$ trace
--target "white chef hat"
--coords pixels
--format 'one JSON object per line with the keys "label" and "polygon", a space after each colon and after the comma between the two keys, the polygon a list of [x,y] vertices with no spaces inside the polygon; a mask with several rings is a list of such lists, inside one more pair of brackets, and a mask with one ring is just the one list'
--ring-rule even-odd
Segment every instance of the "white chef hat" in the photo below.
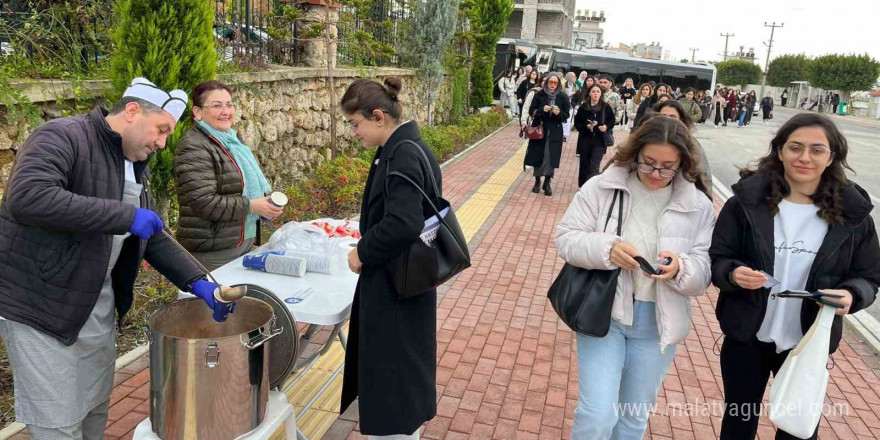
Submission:
{"label": "white chef hat", "polygon": [[132,80],[131,84],[124,93],[122,97],[134,97],[142,99],[155,105],[165,110],[170,114],[178,121],[187,107],[188,98],[187,93],[179,89],[167,92],[158,87],[144,77],[139,77]]}

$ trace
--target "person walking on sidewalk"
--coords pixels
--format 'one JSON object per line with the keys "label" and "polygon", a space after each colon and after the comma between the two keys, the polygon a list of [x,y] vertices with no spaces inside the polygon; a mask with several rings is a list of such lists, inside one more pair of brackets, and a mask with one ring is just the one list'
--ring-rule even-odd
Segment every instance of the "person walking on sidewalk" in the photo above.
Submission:
{"label": "person walking on sidewalk", "polygon": [[728,90],[727,101],[728,114],[725,118],[729,121],[738,121],[739,111],[738,102],[736,90],[732,88]]}
{"label": "person walking on sidewalk", "polygon": [[[566,94],[561,90],[562,78],[558,72],[550,72],[546,77],[543,89],[535,94],[528,111],[532,116],[532,126],[543,125],[544,138],[540,139],[530,139],[524,163],[527,166],[532,166],[535,179],[535,184],[531,192],[538,193],[542,188],[546,196],[552,196],[551,181],[555,174],[555,169],[559,167],[562,153],[563,133],[563,123],[569,119],[570,111],[570,103]],[[541,183],[541,177],[544,177],[543,187]]]}
{"label": "person walking on sidewalk", "polygon": [[[614,295],[610,328],[606,336],[600,338],[577,333],[578,379],[578,397],[571,438],[582,440],[637,440],[643,438],[652,405],[675,354],[676,346],[691,331],[690,298],[706,293],[710,279],[710,265],[708,253],[715,217],[712,203],[693,185],[700,173],[699,164],[691,160],[692,138],[688,129],[681,122],[662,117],[652,117],[631,134],[625,146],[619,149],[611,166],[580,189],[554,232],[558,256],[573,266],[595,270],[621,270]],[[607,215],[618,190],[624,193],[624,218],[617,218],[617,208]],[[647,275],[634,258],[641,257],[663,272],[659,275]],[[622,221],[622,237],[605,231],[616,231]],[[657,263],[668,258],[669,264]]]}
{"label": "person walking on sidewalk", "polygon": [[134,284],[144,259],[183,291],[192,292],[214,308],[215,284],[163,233],[164,223],[154,211],[148,184],[150,173],[148,162],[157,148],[162,150],[187,106],[187,94],[181,90],[165,91],[144,78],[135,78],[110,111],[98,107],[88,115],[60,118],[46,122],[30,134],[17,154],[0,208],[0,317],[0,330],[13,374],[16,421],[26,424],[33,440],[103,440],[114,382],[116,353],[115,332],[134,302]]}
{"label": "person walking on sidewalk", "polygon": [[620,90],[620,96],[622,101],[621,124],[627,130],[629,122],[632,120],[633,106],[633,102],[637,92],[634,87],[633,79],[628,77],[625,81],[624,85]]}
{"label": "person walking on sidewalk", "polygon": [[763,116],[763,124],[768,126],[768,122],[772,117],[773,104],[772,92],[767,92],[767,95],[761,100],[760,106],[762,110]]}
{"label": "person walking on sidewalk", "polygon": [[706,153],[696,137],[696,126],[690,115],[681,105],[680,101],[668,101],[654,105],[653,112],[646,115],[645,120],[656,115],[667,117],[681,121],[688,129],[692,135],[693,143],[697,148],[691,151],[692,158],[698,158],[702,169],[701,178],[694,181],[698,189],[704,193],[712,200],[712,179],[709,161]]}
{"label": "person walking on sidewalk", "polygon": [[[752,168],[741,170],[742,179],[732,187],[733,193],[720,212],[710,248],[713,284],[720,289],[716,315],[725,338],[721,348],[720,360],[726,408],[720,432],[721,440],[751,440],[755,438],[763,396],[771,371],[775,376],[787,357],[816,319],[819,309],[818,303],[792,298],[771,298],[770,294],[790,290],[820,291],[842,295],[831,331],[831,354],[838,348],[842,331],[842,315],[855,313],[872,305],[880,282],[880,247],[874,222],[870,214],[872,207],[868,193],[846,178],[848,142],[829,117],[813,113],[801,113],[785,122],[772,140],[770,152]],[[768,274],[782,282],[771,289],[765,287]],[[791,434],[778,430],[776,439],[796,439]]]}
{"label": "person walking on sidewalk", "polygon": [[788,90],[786,89],[785,88],[780,96],[781,102],[781,106],[784,107],[787,105],[788,97]]}
{"label": "person walking on sidewalk", "polygon": [[695,99],[696,90],[690,87],[685,90],[683,97],[677,100],[686,112],[690,115],[690,119],[696,123],[702,119],[703,112],[701,108],[701,103]]}
{"label": "person walking on sidewalk", "polygon": [[541,82],[541,75],[535,70],[531,70],[528,74],[527,80],[523,81],[518,87],[516,91],[517,103],[519,106],[520,115],[522,115],[524,110],[527,112],[528,108],[524,106],[525,99],[530,89],[540,86]]}
{"label": "person walking on sidewalk", "polygon": [[442,197],[442,172],[432,152],[421,138],[415,121],[403,120],[403,109],[398,99],[402,84],[398,78],[388,77],[381,83],[367,79],[356,80],[347,89],[339,104],[353,136],[368,148],[376,148],[364,191],[360,217],[361,240],[348,256],[349,268],[359,276],[352,306],[344,368],[340,415],[358,398],[360,432],[370,439],[388,437],[397,440],[418,440],[420,427],[436,415],[436,308],[437,294],[433,289],[413,297],[400,300],[387,268],[418,239],[431,209],[423,199],[420,190],[398,176],[388,176],[389,172],[399,172],[412,180],[432,199]]}
{"label": "person walking on sidewalk", "polygon": [[578,106],[579,89],[576,84],[576,75],[572,72],[568,72],[565,77],[565,85],[564,89],[566,95],[569,99],[571,109],[569,117],[563,125],[564,134],[563,135],[563,142],[567,142],[568,137],[569,138],[574,116]]}
{"label": "person walking on sidewalk", "polygon": [[598,83],[603,88],[603,99],[611,108],[614,113],[614,123],[617,124],[622,120],[622,114],[624,109],[622,100],[619,93],[612,90],[613,84],[612,79],[608,74],[600,75]]}
{"label": "person walking on sidewalk", "polygon": [[612,133],[615,122],[614,113],[609,104],[602,99],[602,88],[598,85],[594,85],[584,91],[581,99],[582,105],[575,119],[575,127],[579,132],[577,149],[580,153],[578,176],[578,187],[582,187],[590,178],[599,174],[601,162],[607,150],[605,139],[605,133]]}
{"label": "person walking on sidewalk", "polygon": [[746,126],[750,125],[751,119],[753,115],[755,105],[758,104],[759,101],[754,90],[751,90],[746,96],[748,109],[746,115],[745,124]]}
{"label": "person walking on sidewalk", "polygon": [[723,126],[727,126],[726,110],[727,104],[727,100],[723,92],[724,91],[718,91],[714,97],[715,115],[714,126],[717,128],[719,124],[723,122]]}
{"label": "person walking on sidewalk", "polygon": [[649,83],[642,83],[639,89],[639,92],[634,99],[634,103],[637,109],[633,122],[633,130],[639,127],[640,122],[646,111],[650,110],[651,108],[656,102],[652,85]]}

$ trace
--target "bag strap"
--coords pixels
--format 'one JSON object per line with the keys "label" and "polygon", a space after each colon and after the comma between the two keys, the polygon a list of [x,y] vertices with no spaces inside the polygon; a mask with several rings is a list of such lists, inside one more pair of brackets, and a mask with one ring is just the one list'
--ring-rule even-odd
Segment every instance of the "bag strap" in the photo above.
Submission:
{"label": "bag strap", "polygon": [[[442,197],[438,187],[436,181],[430,162],[427,156],[419,145],[415,142],[411,140],[404,140],[395,145],[395,147],[399,146],[403,144],[410,144],[414,145],[416,150],[420,153],[425,169],[430,180],[435,193],[436,197]],[[387,181],[387,176],[391,174],[388,173],[388,169],[386,167],[386,183]],[[426,199],[428,199],[426,195]]]}
{"label": "bag strap", "polygon": [[623,191],[619,189],[616,189],[611,202],[606,219],[605,225],[603,231],[607,230],[607,226],[610,221],[615,205],[619,196],[620,202],[618,208],[619,209],[617,235],[620,236],[622,235],[622,218],[623,196]]}

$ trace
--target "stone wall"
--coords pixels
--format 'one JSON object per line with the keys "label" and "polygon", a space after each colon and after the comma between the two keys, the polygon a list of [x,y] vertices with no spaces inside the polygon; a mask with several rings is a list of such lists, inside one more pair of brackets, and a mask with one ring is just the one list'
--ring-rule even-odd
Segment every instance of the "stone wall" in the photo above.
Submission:
{"label": "stone wall", "polygon": [[[427,119],[427,108],[421,104],[415,72],[407,69],[382,68],[334,69],[335,102],[331,100],[326,68],[302,68],[274,67],[262,72],[221,75],[219,79],[235,87],[234,99],[238,106],[235,126],[244,142],[253,149],[271,183],[277,188],[281,188],[301,178],[316,166],[336,154],[354,154],[361,149],[351,136],[346,122],[337,105],[347,86],[360,77],[380,79],[389,76],[397,76],[403,81],[403,89],[400,98],[406,116],[424,124]],[[86,81],[75,84],[59,81],[31,81],[26,83],[16,83],[15,87],[39,108],[44,120],[87,111],[95,105],[107,105],[102,97],[113,92],[108,81]],[[12,125],[6,109],[0,107],[0,188],[4,187],[12,166],[15,149],[32,129],[25,120]],[[443,123],[450,118],[451,90],[446,81],[435,101],[435,123]],[[336,106],[336,139],[331,138],[331,109]]]}

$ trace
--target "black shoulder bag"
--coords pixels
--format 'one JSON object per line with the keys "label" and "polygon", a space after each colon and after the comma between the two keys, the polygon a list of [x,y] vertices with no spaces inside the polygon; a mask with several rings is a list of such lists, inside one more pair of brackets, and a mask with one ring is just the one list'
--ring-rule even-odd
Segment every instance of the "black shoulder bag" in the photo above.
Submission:
{"label": "black shoulder bag", "polygon": [[[614,138],[610,131],[606,127],[606,131],[601,133],[603,137],[603,142],[606,148],[614,145]],[[605,125],[606,112],[609,105],[606,101],[601,111],[602,112],[601,121],[600,125]]]}
{"label": "black shoulder bag", "polygon": [[[437,287],[464,270],[471,266],[469,252],[465,238],[455,214],[449,202],[441,197],[430,162],[421,147],[410,139],[400,142],[412,144],[424,160],[425,169],[430,180],[439,203],[435,205],[421,187],[406,175],[396,171],[387,172],[385,182],[385,191],[387,195],[389,177],[394,176],[400,177],[417,189],[435,214],[426,220],[426,225],[420,237],[391,264],[391,272],[395,288],[399,299],[412,298]],[[438,220],[435,225],[427,225],[434,219]]]}
{"label": "black shoulder bag", "polygon": [[[609,332],[612,308],[621,269],[608,270],[584,269],[566,263],[548,291],[548,298],[553,308],[562,321],[575,332],[596,337],[603,337]],[[606,229],[619,197],[617,235],[621,236],[623,220],[623,190],[616,190],[606,218]]]}

